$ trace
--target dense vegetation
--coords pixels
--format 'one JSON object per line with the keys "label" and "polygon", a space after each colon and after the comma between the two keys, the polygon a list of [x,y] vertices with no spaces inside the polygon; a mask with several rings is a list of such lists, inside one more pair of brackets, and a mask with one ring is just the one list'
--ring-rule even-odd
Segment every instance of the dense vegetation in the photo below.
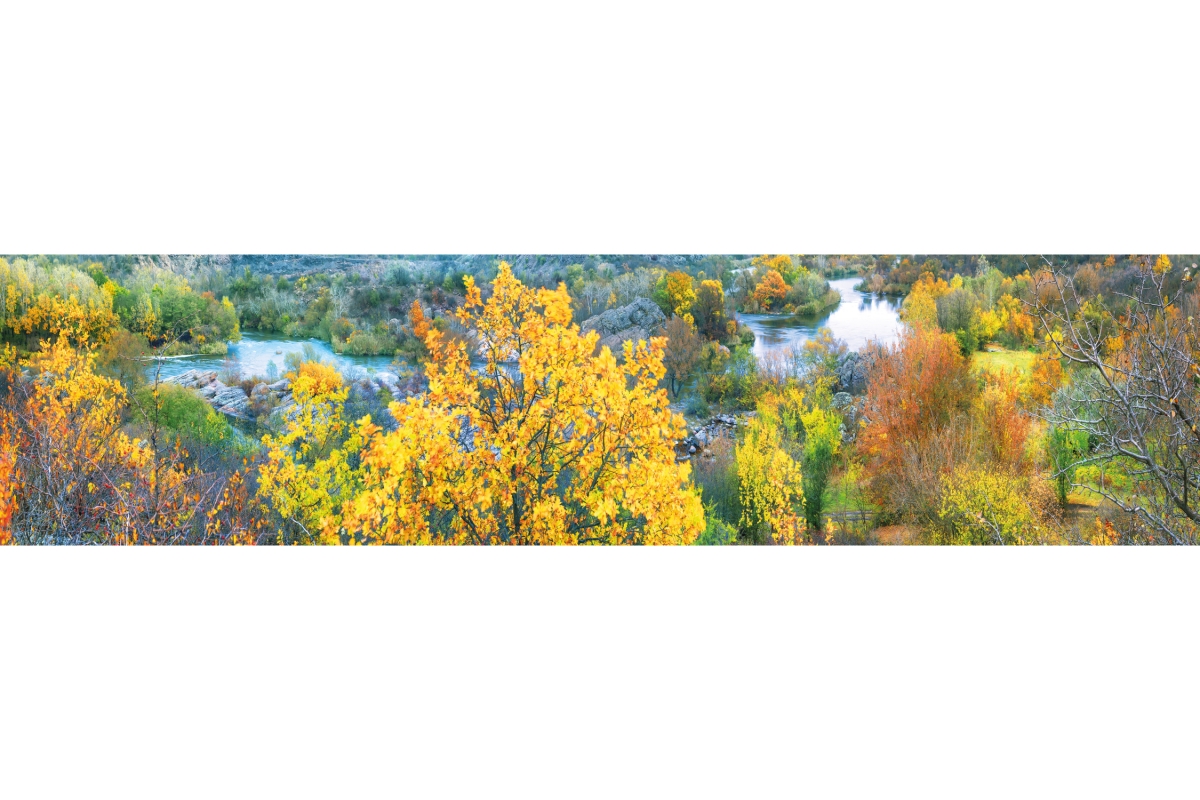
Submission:
{"label": "dense vegetation", "polygon": [[[1194,543],[1200,530],[1197,398],[1200,363],[1190,257],[944,257],[706,256],[407,257],[10,257],[0,262],[0,541],[19,543],[944,543],[949,544]],[[370,384],[308,354],[288,361],[284,376],[227,376],[254,413],[236,425],[193,389],[156,380],[153,359],[223,351],[244,330],[326,339],[338,353],[393,355],[408,384]],[[797,350],[756,359],[738,313],[812,314],[836,304],[829,277],[859,276],[862,291],[904,294],[901,339],[854,354],[825,331]],[[649,329],[610,330],[597,323],[632,308]],[[278,377],[294,403],[276,408],[264,384]]]}

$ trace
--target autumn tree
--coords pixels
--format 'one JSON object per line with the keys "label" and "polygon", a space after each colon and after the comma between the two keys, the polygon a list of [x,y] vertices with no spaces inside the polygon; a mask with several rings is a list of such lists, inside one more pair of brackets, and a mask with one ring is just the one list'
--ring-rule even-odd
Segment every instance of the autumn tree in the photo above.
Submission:
{"label": "autumn tree", "polygon": [[675,316],[666,323],[664,332],[668,341],[664,353],[663,362],[672,395],[677,397],[679,390],[689,377],[699,358],[704,339],[697,332],[695,326],[685,319]]}
{"label": "autumn tree", "polygon": [[763,308],[769,310],[786,296],[788,287],[778,271],[770,268],[755,288],[753,295],[754,299],[763,306]]}
{"label": "autumn tree", "polygon": [[804,542],[807,532],[804,514],[804,493],[801,469],[792,456],[785,450],[780,421],[767,405],[760,404],[758,415],[751,420],[735,450],[740,502],[742,512],[738,527],[741,536],[754,542],[770,542],[778,544],[796,544]]}
{"label": "autumn tree", "polygon": [[940,499],[939,479],[967,456],[971,441],[969,415],[978,388],[955,338],[931,328],[920,327],[908,330],[896,344],[874,348],[869,355],[872,365],[863,415],[867,423],[858,436],[857,445],[864,462],[870,495],[880,506],[927,521],[936,520]]}
{"label": "autumn tree", "polygon": [[8,516],[12,541],[27,544],[167,544],[204,542],[202,510],[219,487],[190,467],[176,443],[164,442],[162,448],[131,437],[122,430],[122,414],[128,399],[119,381],[96,373],[93,353],[74,349],[64,334],[54,344],[19,363],[10,347],[0,357],[0,477],[8,483],[0,486],[0,512]]}
{"label": "autumn tree", "polygon": [[661,280],[656,295],[656,301],[662,306],[665,313],[677,315],[685,319],[692,320],[691,309],[696,299],[696,294],[691,276],[681,271],[674,271],[665,274]]}
{"label": "autumn tree", "polygon": [[340,374],[330,365],[317,361],[304,361],[291,374],[294,405],[286,411],[286,421],[282,434],[263,436],[268,455],[258,474],[258,495],[273,507],[282,523],[278,534],[280,543],[340,543],[336,533],[340,523],[343,504],[351,499],[361,483],[361,471],[358,467],[358,454],[375,428],[367,422],[354,426],[343,414],[348,391]]}
{"label": "autumn tree", "polygon": [[1028,466],[1026,443],[1030,433],[1032,419],[1022,408],[1023,383],[1016,370],[987,371],[982,375],[983,387],[975,397],[973,411],[980,443],[980,457],[1010,474],[1026,473]]}
{"label": "autumn tree", "polygon": [[501,264],[488,301],[469,277],[466,301],[456,314],[463,325],[479,331],[484,364],[473,369],[464,344],[447,340],[436,328],[426,335],[431,354],[428,393],[389,406],[398,428],[384,434],[365,418],[354,426],[364,445],[359,456],[358,484],[338,512],[322,512],[323,538],[362,543],[542,544],[689,544],[705,526],[698,492],[689,485],[689,466],[675,462],[674,442],[684,437],[683,420],[669,410],[665,391],[656,387],[663,374],[664,339],[625,344],[623,364],[606,347],[594,356],[598,334],[581,335],[571,321],[571,300],[565,289],[533,291],[517,281],[507,263]]}
{"label": "autumn tree", "polygon": [[698,330],[705,336],[713,340],[720,340],[726,336],[728,319],[725,309],[725,297],[721,282],[714,280],[702,280],[696,295],[696,299],[692,306],[692,313]]}
{"label": "autumn tree", "polygon": [[912,288],[902,305],[901,318],[911,326],[938,329],[938,299],[950,293],[952,287],[944,279],[936,278],[931,273],[924,273],[919,280],[913,283]]}
{"label": "autumn tree", "polygon": [[[751,259],[751,266],[763,272],[773,270],[779,273],[786,283],[790,283],[797,275],[797,266],[791,255],[786,254],[768,255],[764,254]],[[806,271],[802,265],[799,270]]]}
{"label": "autumn tree", "polygon": [[410,308],[409,317],[414,335],[423,342],[430,328],[429,324],[425,316],[419,300],[415,298]]}

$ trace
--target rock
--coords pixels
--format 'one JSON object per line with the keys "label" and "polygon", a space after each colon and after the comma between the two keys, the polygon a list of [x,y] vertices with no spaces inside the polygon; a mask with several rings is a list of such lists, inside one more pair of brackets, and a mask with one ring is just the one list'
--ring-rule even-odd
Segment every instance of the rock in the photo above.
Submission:
{"label": "rock", "polygon": [[284,378],[268,386],[271,392],[284,393],[290,390],[290,379]]}
{"label": "rock", "polygon": [[217,372],[211,371],[192,369],[175,376],[164,379],[163,383],[173,383],[188,388],[200,388],[208,385],[217,380]]}
{"label": "rock", "polygon": [[838,392],[833,395],[831,402],[832,407],[839,410],[848,406],[853,402],[853,398],[848,392]]}
{"label": "rock", "polygon": [[249,418],[249,398],[240,386],[226,387],[214,395],[211,400],[213,407],[222,413],[237,417]]}
{"label": "rock", "polygon": [[836,381],[834,388],[839,393],[859,394],[865,389],[869,367],[869,358],[862,353],[854,352],[847,352],[839,356],[834,372]]}
{"label": "rock", "polygon": [[580,327],[582,334],[596,330],[602,339],[632,328],[640,328],[651,334],[657,331],[666,321],[665,315],[654,302],[646,298],[639,298],[625,306],[607,310],[584,321]]}
{"label": "rock", "polygon": [[709,441],[709,435],[707,431],[702,429],[696,433],[694,438],[698,443],[702,445],[706,445]]}
{"label": "rock", "polygon": [[648,340],[651,334],[645,329],[639,326],[634,326],[601,339],[599,343],[599,347],[607,347],[615,354],[619,354],[623,353],[624,345],[624,341],[631,341],[636,342],[640,340]]}
{"label": "rock", "polygon": [[695,450],[697,449],[695,445],[692,445],[688,447],[688,452],[689,454],[693,454],[697,451]]}

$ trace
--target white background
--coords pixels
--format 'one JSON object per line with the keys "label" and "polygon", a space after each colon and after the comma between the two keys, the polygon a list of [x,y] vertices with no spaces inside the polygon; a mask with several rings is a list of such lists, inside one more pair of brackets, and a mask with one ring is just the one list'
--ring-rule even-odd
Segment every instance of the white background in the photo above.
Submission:
{"label": "white background", "polygon": [[[535,3],[256,3],[9,3],[0,8],[0,252],[489,252],[1197,252],[1196,20],[1176,3]],[[590,797],[1186,797],[1195,796],[1197,556],[1184,550],[880,550],[346,551],[0,551],[0,791],[15,798]]]}

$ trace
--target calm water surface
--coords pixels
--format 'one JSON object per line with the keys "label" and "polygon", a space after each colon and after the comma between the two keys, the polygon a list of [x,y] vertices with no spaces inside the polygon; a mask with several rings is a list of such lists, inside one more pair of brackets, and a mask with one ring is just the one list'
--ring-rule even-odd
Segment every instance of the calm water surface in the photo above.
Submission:
{"label": "calm water surface", "polygon": [[[304,344],[310,344],[325,361],[331,362],[342,370],[355,366],[370,370],[387,369],[394,359],[389,356],[362,356],[340,355],[334,353],[329,344],[316,339],[296,339],[246,330],[239,342],[229,343],[229,356],[194,356],[163,361],[161,376],[164,378],[179,374],[191,369],[222,370],[226,358],[235,358],[239,361],[243,376],[269,375],[272,362],[279,377],[286,371],[285,359],[288,353],[301,353]],[[157,364],[147,369],[148,374],[152,376]]]}
{"label": "calm water surface", "polygon": [[739,322],[751,328],[756,335],[753,352],[759,359],[768,353],[800,347],[822,327],[830,328],[834,337],[846,342],[850,350],[859,351],[870,341],[877,340],[882,343],[890,343],[899,337],[901,324],[898,313],[901,298],[874,295],[857,291],[852,287],[862,280],[856,277],[830,281],[830,286],[841,294],[841,304],[822,316],[810,317],[758,314],[738,314]]}

